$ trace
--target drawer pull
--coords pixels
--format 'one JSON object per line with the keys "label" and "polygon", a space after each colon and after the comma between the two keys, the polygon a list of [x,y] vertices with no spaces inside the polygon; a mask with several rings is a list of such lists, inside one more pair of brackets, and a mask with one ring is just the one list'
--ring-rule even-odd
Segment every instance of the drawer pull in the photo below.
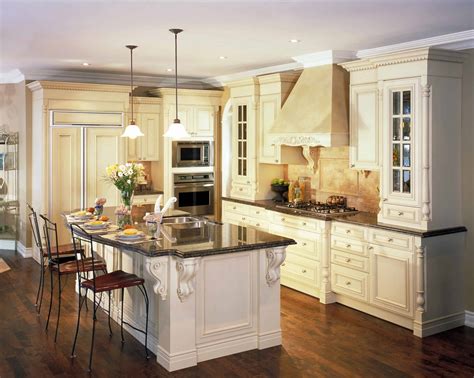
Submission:
{"label": "drawer pull", "polygon": [[369,246],[368,249],[368,250],[372,250],[375,248],[373,246]]}
{"label": "drawer pull", "polygon": [[348,263],[352,261],[351,260],[350,258],[346,258],[345,261],[346,262]]}
{"label": "drawer pull", "polygon": [[233,210],[236,210],[236,206],[233,206]]}
{"label": "drawer pull", "polygon": [[346,248],[351,248],[351,244],[346,244]]}
{"label": "drawer pull", "polygon": [[281,218],[281,222],[282,220],[284,223],[285,219],[286,218]]}
{"label": "drawer pull", "polygon": [[239,188],[239,191],[243,191],[243,188]]}
{"label": "drawer pull", "polygon": [[304,269],[303,268],[302,273],[306,273],[307,271],[308,270]]}
{"label": "drawer pull", "polygon": [[351,233],[351,230],[346,230],[346,233],[349,234]]}
{"label": "drawer pull", "polygon": [[384,198],[383,201],[384,202],[388,201],[388,199],[386,198]]}
{"label": "drawer pull", "polygon": [[243,220],[246,220],[246,218],[244,217],[240,218]]}
{"label": "drawer pull", "polygon": [[347,281],[344,283],[348,286],[351,285],[351,281]]}
{"label": "drawer pull", "polygon": [[388,242],[393,242],[393,239],[392,238],[388,238]]}
{"label": "drawer pull", "polygon": [[260,223],[257,223],[256,226],[259,227],[260,227]]}
{"label": "drawer pull", "polygon": [[260,211],[256,211],[256,214],[260,214]]}
{"label": "drawer pull", "polygon": [[302,246],[306,246],[307,244],[308,243],[304,242],[303,241]]}
{"label": "drawer pull", "polygon": [[282,265],[282,267],[286,265],[286,263],[282,263],[281,267]]}
{"label": "drawer pull", "polygon": [[398,212],[398,216],[402,216],[405,214],[402,212]]}
{"label": "drawer pull", "polygon": [[305,226],[308,224],[306,222],[302,222],[302,225]]}

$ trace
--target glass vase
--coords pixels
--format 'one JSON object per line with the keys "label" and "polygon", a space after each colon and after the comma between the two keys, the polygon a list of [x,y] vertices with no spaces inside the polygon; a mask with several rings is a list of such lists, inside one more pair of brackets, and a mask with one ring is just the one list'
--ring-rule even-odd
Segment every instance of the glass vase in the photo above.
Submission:
{"label": "glass vase", "polygon": [[131,214],[134,191],[135,190],[123,190],[125,191],[121,191],[121,200],[123,205],[129,212],[129,214]]}

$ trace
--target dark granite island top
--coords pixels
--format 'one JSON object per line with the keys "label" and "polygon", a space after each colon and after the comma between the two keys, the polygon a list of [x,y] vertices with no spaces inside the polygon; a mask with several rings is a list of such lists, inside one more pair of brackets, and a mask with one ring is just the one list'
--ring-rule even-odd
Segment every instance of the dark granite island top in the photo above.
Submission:
{"label": "dark granite island top", "polygon": [[[134,207],[132,213],[132,222],[134,227],[153,238],[140,243],[132,244],[110,239],[98,234],[91,234],[93,240],[99,243],[117,248],[136,252],[149,257],[172,255],[181,258],[201,257],[220,254],[285,246],[297,243],[294,240],[260,231],[256,229],[210,221],[200,217],[195,217],[203,220],[201,227],[191,228],[181,228],[168,224],[158,225],[156,232],[152,225],[146,224],[143,220],[144,213],[153,211],[153,205],[143,205],[145,206]],[[118,219],[114,213],[115,207],[105,207],[103,214],[109,217],[112,223],[117,223]],[[180,211],[170,210],[164,217],[182,216],[186,213]]]}

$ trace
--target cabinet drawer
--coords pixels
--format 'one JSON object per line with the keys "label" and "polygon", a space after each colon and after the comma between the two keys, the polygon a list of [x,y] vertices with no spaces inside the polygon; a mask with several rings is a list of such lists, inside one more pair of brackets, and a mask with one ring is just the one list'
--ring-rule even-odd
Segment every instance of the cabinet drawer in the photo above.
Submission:
{"label": "cabinet drawer", "polygon": [[339,236],[333,235],[331,238],[331,246],[333,249],[337,249],[348,252],[356,254],[363,256],[367,256],[367,247],[365,243],[358,240]]}
{"label": "cabinet drawer", "polygon": [[343,267],[335,264],[331,264],[331,278],[332,290],[337,293],[347,295],[364,301],[368,301],[368,274],[360,271]]}
{"label": "cabinet drawer", "polygon": [[353,239],[357,239],[363,241],[365,238],[365,228],[345,223],[333,222],[332,227],[332,231],[330,232],[334,235],[338,235],[347,237]]}
{"label": "cabinet drawer", "polygon": [[249,206],[242,204],[234,202],[232,202],[224,201],[224,209],[226,212],[228,211],[240,214],[248,214],[249,211],[248,210]]}
{"label": "cabinet drawer", "polygon": [[244,219],[244,223],[246,221],[247,224],[253,227],[257,228],[261,230],[268,231],[268,222],[265,222],[259,219],[245,217],[242,217],[247,219]]}
{"label": "cabinet drawer", "polygon": [[331,262],[342,266],[367,272],[369,271],[369,261],[367,257],[363,257],[335,249],[331,249]]}
{"label": "cabinet drawer", "polygon": [[223,221],[226,223],[230,223],[236,225],[244,225],[244,224],[246,221],[246,217],[237,213],[229,212],[225,212],[223,215]]}
{"label": "cabinet drawer", "polygon": [[267,219],[267,216],[266,209],[261,207],[252,206],[248,206],[248,214],[254,218],[261,219]]}
{"label": "cabinet drawer", "polygon": [[288,251],[296,253],[310,259],[320,260],[320,256],[319,241],[318,239],[311,239],[313,240],[303,238],[298,236],[291,237],[296,241],[297,245],[292,245],[287,247]]}
{"label": "cabinet drawer", "polygon": [[394,248],[412,251],[413,247],[413,236],[408,235],[399,233],[376,229],[369,229],[369,242],[372,243],[384,246],[388,246]]}
{"label": "cabinet drawer", "polygon": [[287,255],[285,262],[281,265],[281,273],[282,277],[287,277],[298,281],[311,286],[315,288],[319,288],[320,276],[320,267],[318,262],[302,257],[297,256]]}
{"label": "cabinet drawer", "polygon": [[421,218],[421,209],[417,208],[402,206],[387,204],[383,204],[383,212],[384,218],[397,221],[411,223],[416,224],[420,222]]}
{"label": "cabinet drawer", "polygon": [[133,199],[134,204],[138,205],[149,204],[154,204],[158,198],[158,195],[135,195]]}
{"label": "cabinet drawer", "polygon": [[234,182],[232,184],[232,196],[248,198],[250,199],[252,195],[252,188],[250,184],[241,184]]}
{"label": "cabinet drawer", "polygon": [[273,222],[279,225],[288,226],[300,229],[304,231],[319,231],[318,222],[320,221],[312,219],[304,217],[299,217],[290,215],[283,213],[274,212],[272,218]]}

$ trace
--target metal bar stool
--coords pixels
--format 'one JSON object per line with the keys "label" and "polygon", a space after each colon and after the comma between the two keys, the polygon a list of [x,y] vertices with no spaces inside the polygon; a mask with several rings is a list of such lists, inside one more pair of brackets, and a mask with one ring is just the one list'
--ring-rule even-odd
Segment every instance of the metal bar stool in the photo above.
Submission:
{"label": "metal bar stool", "polygon": [[[121,342],[124,343],[123,328],[124,323],[139,332],[145,334],[145,352],[147,360],[149,356],[147,345],[148,329],[149,301],[146,289],[144,285],[144,279],[139,277],[135,274],[127,273],[121,270],[114,271],[97,277],[94,268],[91,272],[92,278],[88,277],[85,271],[81,267],[82,260],[76,259],[79,281],[79,293],[82,287],[94,293],[93,324],[91,345],[89,359],[89,371],[91,371],[94,344],[95,332],[96,313],[100,303],[96,301],[96,293],[107,292],[109,297],[108,318],[110,335],[112,335],[110,324],[110,314],[111,310],[110,303],[111,291],[117,289],[121,289],[121,319],[120,323],[121,329]],[[144,297],[146,309],[146,319],[145,330],[139,329],[128,323],[123,320],[124,289],[135,286],[139,288]],[[94,249],[92,237],[83,228],[76,224],[70,225],[74,247],[78,250],[83,249],[83,242],[89,245],[92,257],[94,254]],[[71,358],[75,357],[75,349],[79,327],[81,310],[84,299],[79,296],[79,304],[76,331],[71,354]],[[94,267],[94,261],[91,266]]]}
{"label": "metal bar stool", "polygon": [[[38,314],[40,313],[43,298],[45,270],[47,266],[48,256],[48,251],[44,249],[39,226],[37,214],[31,205],[27,203],[30,212],[28,216],[33,236],[34,242],[40,253],[40,274],[38,287],[35,304]],[[63,262],[71,261],[75,259],[74,250],[72,243],[71,244],[61,245],[52,254],[59,254],[59,259]]]}
{"label": "metal bar stool", "polygon": [[[54,286],[53,281],[53,272],[57,272],[58,280],[58,306],[55,336],[54,340],[56,343],[58,332],[61,307],[61,295],[62,291],[61,282],[61,277],[64,275],[75,275],[80,272],[103,271],[101,272],[107,273],[106,264],[102,259],[96,259],[92,257],[86,257],[83,249],[77,249],[73,246],[74,260],[65,262],[61,260],[60,247],[58,241],[57,224],[51,221],[45,216],[40,214],[40,216],[44,222],[44,231],[46,242],[48,258],[48,264],[50,272],[50,301],[47,321],[45,329],[46,331],[48,329],[52,306]],[[76,262],[78,253],[81,257],[81,263],[80,268]]]}

